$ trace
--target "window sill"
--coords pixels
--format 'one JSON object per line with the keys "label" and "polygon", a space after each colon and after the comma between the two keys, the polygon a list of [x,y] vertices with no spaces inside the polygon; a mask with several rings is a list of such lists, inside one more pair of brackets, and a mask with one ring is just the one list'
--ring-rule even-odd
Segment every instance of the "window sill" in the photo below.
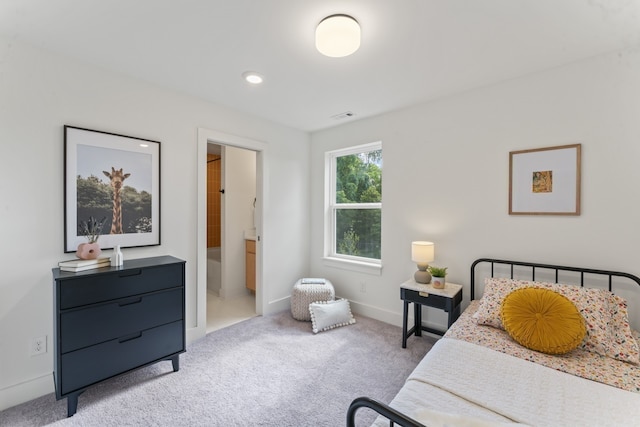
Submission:
{"label": "window sill", "polygon": [[343,259],[339,258],[331,257],[324,257],[323,262],[325,266],[337,268],[369,274],[376,275],[381,275],[382,268],[382,264],[370,263]]}

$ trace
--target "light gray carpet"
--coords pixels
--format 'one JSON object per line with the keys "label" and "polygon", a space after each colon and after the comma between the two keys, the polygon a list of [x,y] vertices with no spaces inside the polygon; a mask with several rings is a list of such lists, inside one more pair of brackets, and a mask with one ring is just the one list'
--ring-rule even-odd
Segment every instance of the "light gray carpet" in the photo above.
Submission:
{"label": "light gray carpet", "polygon": [[[311,331],[311,323],[294,320],[288,311],[267,316],[254,318],[212,333],[188,346],[187,353],[181,355],[181,370],[173,374],[170,362],[162,362],[113,379],[88,389],[79,399],[78,412],[72,418],[66,418],[66,399],[58,401],[51,394],[0,412],[0,425],[8,426],[265,426],[345,426],[347,407],[353,399],[365,395],[388,403],[401,387],[409,374],[436,340],[428,337],[410,338],[406,349],[401,349],[401,328],[356,315],[357,323],[314,335]],[[357,419],[359,425],[369,425],[376,417],[370,409],[360,409]]]}

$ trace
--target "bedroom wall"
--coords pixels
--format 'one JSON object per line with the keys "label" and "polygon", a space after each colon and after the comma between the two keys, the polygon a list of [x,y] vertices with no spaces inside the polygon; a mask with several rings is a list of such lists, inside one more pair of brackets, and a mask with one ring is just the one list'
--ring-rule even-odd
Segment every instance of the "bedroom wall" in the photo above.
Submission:
{"label": "bedroom wall", "polygon": [[[264,264],[279,267],[264,269],[264,283],[269,287],[268,302],[281,300],[289,295],[291,283],[308,271],[308,187],[309,136],[304,133],[84,64],[0,37],[0,197],[0,263],[3,269],[0,281],[0,410],[53,391],[52,288],[51,269],[58,261],[74,257],[63,252],[63,125],[67,124],[161,141],[161,225],[161,246],[123,250],[126,259],[168,254],[186,259],[187,305],[187,330],[196,326],[197,129],[201,127],[264,142],[267,146],[266,191],[273,199],[264,215],[264,228],[273,239],[263,239]],[[29,357],[29,339],[48,335],[48,352],[44,355]],[[287,262],[280,262],[282,253],[287,253]]]}
{"label": "bedroom wall", "polygon": [[[398,288],[416,269],[410,258],[410,241],[431,239],[436,245],[435,265],[449,267],[448,281],[464,284],[465,300],[469,297],[469,265],[481,256],[620,270],[640,275],[637,252],[640,230],[638,226],[640,169],[638,165],[640,150],[640,48],[609,54],[373,118],[358,121],[312,134],[312,202],[311,275],[331,278],[338,294],[351,300],[355,311],[400,325],[402,309]],[[325,151],[379,140],[383,141],[383,271],[378,277],[329,267],[323,264],[323,156]],[[567,144],[582,143],[582,214],[578,216],[508,216],[508,173],[510,151]],[[442,312],[429,309],[423,319],[432,326],[444,328],[447,319]],[[640,299],[629,300],[631,317],[636,328],[640,328]],[[365,282],[366,293],[361,291],[361,282]]]}

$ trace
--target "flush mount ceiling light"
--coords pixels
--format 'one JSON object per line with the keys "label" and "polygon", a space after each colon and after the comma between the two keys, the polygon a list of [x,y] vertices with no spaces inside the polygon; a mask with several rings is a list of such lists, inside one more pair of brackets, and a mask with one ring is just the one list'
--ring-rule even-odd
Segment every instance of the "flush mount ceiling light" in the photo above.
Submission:
{"label": "flush mount ceiling light", "polygon": [[251,71],[247,71],[242,74],[242,75],[245,80],[249,83],[257,85],[262,83],[264,79],[263,78],[259,73]]}
{"label": "flush mount ceiling light", "polygon": [[320,22],[316,29],[316,47],[319,52],[326,56],[333,57],[342,57],[350,55],[357,51],[360,46],[361,32],[358,22],[350,16],[341,14],[335,14],[327,17]]}

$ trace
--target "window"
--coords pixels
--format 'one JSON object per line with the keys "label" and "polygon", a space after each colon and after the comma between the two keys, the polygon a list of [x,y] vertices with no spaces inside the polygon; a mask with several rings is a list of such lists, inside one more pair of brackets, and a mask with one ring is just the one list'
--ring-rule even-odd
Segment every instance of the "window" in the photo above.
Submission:
{"label": "window", "polygon": [[327,191],[326,192],[325,253],[327,257],[346,262],[373,264],[381,265],[382,157],[382,142],[377,142],[325,153],[325,158]]}

